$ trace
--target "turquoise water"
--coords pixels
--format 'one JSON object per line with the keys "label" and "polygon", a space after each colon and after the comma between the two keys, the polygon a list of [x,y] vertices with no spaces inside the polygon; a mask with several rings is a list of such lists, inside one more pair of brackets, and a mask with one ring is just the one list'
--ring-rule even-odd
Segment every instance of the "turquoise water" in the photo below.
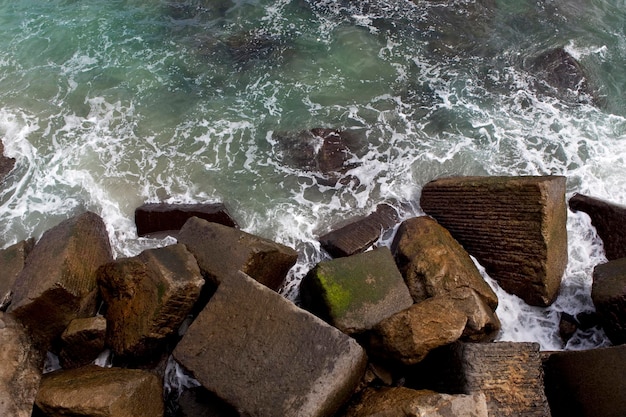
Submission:
{"label": "turquoise water", "polygon": [[[500,0],[439,2],[263,0],[112,1],[0,0],[0,133],[8,155],[17,159],[17,166],[0,189],[0,247],[42,233],[62,220],[88,208],[104,217],[117,256],[128,256],[170,242],[136,238],[133,220],[134,209],[145,202],[225,202],[243,229],[292,246],[302,254],[282,293],[294,298],[299,278],[324,256],[315,239],[320,231],[351,216],[370,213],[379,202],[394,201],[406,217],[421,213],[418,202],[421,185],[443,175],[566,175],[569,195],[577,192],[626,203],[626,103],[623,92],[626,86],[626,8],[623,0],[549,1]],[[499,314],[504,324],[503,340],[536,340],[546,349],[562,348],[555,332],[559,311],[575,312],[590,310],[589,289],[593,265],[604,261],[600,244],[585,215],[569,213],[570,260],[560,299],[549,309],[534,309],[501,292]],[[349,155],[358,166],[343,174],[345,179],[332,186],[291,157],[292,150],[276,138],[285,132],[296,132],[319,127],[347,130],[357,139]],[[561,46],[585,68],[589,84],[597,93],[597,106],[576,91],[555,91],[529,65],[542,52]],[[579,348],[605,344],[602,333],[592,332],[577,336],[566,348]]]}

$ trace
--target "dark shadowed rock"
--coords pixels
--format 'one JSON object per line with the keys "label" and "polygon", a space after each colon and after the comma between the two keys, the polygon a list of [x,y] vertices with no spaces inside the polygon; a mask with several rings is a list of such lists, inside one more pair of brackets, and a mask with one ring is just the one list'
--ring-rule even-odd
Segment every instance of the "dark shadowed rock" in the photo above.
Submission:
{"label": "dark shadowed rock", "polygon": [[65,330],[61,335],[59,358],[61,366],[66,369],[77,368],[92,363],[105,348],[106,324],[106,319],[100,315],[96,317],[73,319]]}
{"label": "dark shadowed rock", "polygon": [[559,335],[565,344],[570,340],[578,328],[579,324],[575,317],[567,313],[563,312],[560,319],[559,324]]}
{"label": "dark shadowed rock", "polygon": [[103,298],[107,305],[106,317],[107,323],[107,343],[118,356],[138,361],[151,360],[163,343],[176,332],[197,301],[204,282],[200,270],[194,257],[182,243],[162,248],[147,250],[132,258],[122,258],[101,267],[98,271],[98,282]]}
{"label": "dark shadowed rock", "polygon": [[89,317],[95,315],[97,297],[96,272],[98,267],[112,260],[112,254],[108,236],[104,223],[98,215],[91,212],[87,212],[63,222],[44,233],[33,249],[24,268],[18,277],[13,288],[13,299],[8,311],[12,313],[28,327],[36,343],[47,350],[53,340],[60,335],[72,319],[80,317]]}
{"label": "dark shadowed rock", "polygon": [[0,312],[0,415],[9,417],[30,417],[37,392],[39,388],[43,358],[39,351],[33,346],[31,340],[26,331],[15,319],[8,314]]}
{"label": "dark shadowed rock", "polygon": [[135,222],[137,229],[137,235],[143,236],[157,232],[176,231],[180,230],[188,219],[194,216],[208,221],[222,224],[226,226],[234,227],[238,227],[237,223],[233,220],[224,204],[220,203],[206,204],[181,204],[149,203],[138,207],[135,211]]}
{"label": "dark shadowed rock", "polygon": [[162,384],[155,374],[138,369],[104,368],[91,365],[85,367],[68,370],[62,370],[44,375],[36,401],[37,406],[49,417],[64,417],[68,416],[77,417],[158,417],[163,415]]}
{"label": "dark shadowed rock", "polygon": [[298,255],[296,251],[286,246],[233,228],[210,222],[194,217],[187,221],[179,234],[178,241],[186,245],[189,250],[194,254],[205,277],[213,283],[219,284],[223,278],[231,275],[233,271],[240,270],[263,284],[275,290],[279,288],[290,268],[295,264]]}
{"label": "dark shadowed rock", "polygon": [[384,319],[412,305],[413,301],[388,248],[382,247],[374,250],[344,258],[321,262],[303,279],[300,290],[303,306],[345,333],[352,335],[367,331]]}
{"label": "dark shadowed rock", "polygon": [[240,417],[240,414],[231,406],[203,387],[199,386],[183,391],[177,401],[178,408],[174,416],[177,417]]}
{"label": "dark shadowed rock", "polygon": [[608,260],[615,260],[626,256],[626,230],[623,226],[626,222],[626,206],[616,204],[592,197],[579,194],[576,194],[569,199],[569,206],[571,210],[585,212],[591,219],[592,224],[596,229],[599,237],[602,239],[606,256]]}
{"label": "dark shadowed rock", "polygon": [[591,297],[596,309],[601,324],[606,334],[613,344],[621,344],[626,343],[626,258],[622,258],[598,265],[594,269]]}
{"label": "dark shadowed rock", "polygon": [[319,241],[321,245],[331,256],[335,257],[350,256],[364,251],[370,247],[378,240],[383,232],[393,227],[398,221],[398,213],[394,208],[386,204],[380,204],[373,213],[363,218],[359,219],[337,228],[319,237]]}
{"label": "dark shadowed rock", "polygon": [[622,417],[626,415],[626,345],[582,351],[552,352],[544,363],[546,393],[553,417]]}
{"label": "dark shadowed rock", "polygon": [[15,164],[15,159],[4,156],[4,145],[0,139],[0,183],[4,179],[7,174],[12,170]]}
{"label": "dark shadowed rock", "polygon": [[518,296],[531,305],[546,306],[552,303],[558,294],[562,277],[567,263],[567,244],[565,190],[565,176],[544,176],[540,177],[456,177],[439,179],[426,184],[422,190],[421,203],[422,208],[448,230],[459,243],[484,266],[488,274],[497,281],[503,289]]}
{"label": "dark shadowed rock", "polygon": [[366,357],[362,348],[351,338],[240,272],[236,276],[223,280],[207,305],[192,324],[173,353],[175,359],[189,371],[202,385],[239,410],[242,415],[295,417],[330,416],[348,399],[365,371]]}
{"label": "dark shadowed rock", "polygon": [[31,238],[17,243],[7,248],[0,251],[0,311],[5,311],[10,303],[12,298],[12,288],[19,274],[24,267],[27,257],[34,246],[35,240]]}

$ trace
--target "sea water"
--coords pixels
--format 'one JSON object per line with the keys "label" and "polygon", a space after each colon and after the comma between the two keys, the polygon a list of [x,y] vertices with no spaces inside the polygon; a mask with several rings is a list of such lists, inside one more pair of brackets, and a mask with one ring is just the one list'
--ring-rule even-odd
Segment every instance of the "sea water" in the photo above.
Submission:
{"label": "sea water", "polygon": [[[1,1],[0,8],[0,132],[7,155],[16,159],[16,167],[0,187],[0,248],[42,233],[60,222],[87,209],[100,214],[106,223],[116,257],[134,255],[145,249],[169,244],[173,241],[137,238],[133,220],[134,209],[145,202],[225,202],[244,230],[293,247],[301,254],[281,293],[296,300],[299,280],[316,263],[327,258],[315,238],[334,223],[371,212],[381,201],[396,205],[403,218],[423,214],[418,204],[421,187],[428,181],[446,175],[566,175],[568,197],[579,192],[621,203],[626,202],[626,104],[624,92],[626,85],[626,6],[622,0],[567,1],[501,0],[439,2],[307,0],[39,0]],[[590,289],[593,266],[605,261],[601,244],[585,214],[568,212],[569,261],[558,300],[549,308],[530,307],[502,290],[484,273],[501,298],[497,312],[503,324],[501,340],[538,341],[543,349],[580,349],[608,344],[599,329],[580,332],[565,346],[558,337],[559,314],[592,311]],[[290,150],[275,139],[280,132],[296,132],[319,127],[348,131],[360,140],[351,157],[358,164],[333,185],[288,158]],[[595,105],[575,91],[558,91],[542,82],[527,65],[538,54],[560,46],[580,62],[600,99]],[[385,235],[381,243],[388,244],[393,235]]]}

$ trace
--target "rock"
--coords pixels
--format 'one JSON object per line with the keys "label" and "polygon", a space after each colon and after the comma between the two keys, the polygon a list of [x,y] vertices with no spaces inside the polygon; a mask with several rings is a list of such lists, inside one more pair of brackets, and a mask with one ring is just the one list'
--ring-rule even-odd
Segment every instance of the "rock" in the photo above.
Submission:
{"label": "rock", "polygon": [[626,257],[621,259],[610,261],[604,264],[597,265],[594,269],[591,297],[594,304],[601,324],[606,334],[614,345],[626,343]]}
{"label": "rock", "polygon": [[483,393],[477,393],[466,395],[456,395],[442,394],[427,390],[414,390],[402,387],[382,388],[378,389],[370,388],[363,392],[357,404],[351,406],[343,417],[488,417],[486,401]]}
{"label": "rock", "polygon": [[482,392],[486,397],[489,415],[501,417],[550,417],[550,412],[544,390],[542,362],[538,343],[499,342],[491,343],[466,343],[459,342],[440,348],[433,352],[413,370],[406,385],[451,393],[468,394]]}
{"label": "rock", "polygon": [[567,313],[563,312],[560,319],[559,324],[559,335],[563,342],[566,343],[570,340],[578,328],[579,324],[575,317]]}
{"label": "rock", "polygon": [[230,215],[226,207],[222,203],[204,204],[178,204],[152,203],[150,204],[145,204],[135,210],[135,222],[137,229],[137,235],[143,236],[157,232],[173,232],[174,234],[181,229],[186,221],[192,217],[197,217],[208,221],[222,224],[231,227],[239,227]]}
{"label": "rock", "polygon": [[383,232],[393,227],[398,221],[398,213],[394,208],[386,204],[381,204],[377,206],[376,211],[365,217],[347,224],[319,237],[319,241],[322,247],[333,257],[341,257],[353,255],[357,253],[363,252],[374,244],[380,237]]}
{"label": "rock", "polygon": [[621,258],[626,257],[626,231],[622,226],[626,221],[626,206],[615,204],[596,198],[579,194],[576,194],[569,199],[569,206],[571,210],[585,212],[591,219],[592,224],[596,229],[598,236],[602,239],[606,256],[608,260],[615,260]]}
{"label": "rock", "polygon": [[12,288],[19,274],[24,267],[27,258],[35,243],[35,240],[31,238],[17,243],[7,248],[0,251],[0,311],[6,311],[12,299]]}
{"label": "rock", "polygon": [[104,300],[107,306],[106,316],[107,324],[107,345],[120,357],[140,361],[155,359],[164,342],[169,338],[176,335],[178,329],[197,301],[204,282],[200,270],[194,257],[181,243],[162,248],[147,250],[135,257],[118,259],[101,267],[98,271],[98,283]]}
{"label": "rock", "polygon": [[61,366],[66,369],[81,367],[93,362],[105,348],[106,324],[106,319],[100,315],[95,317],[73,319],[61,335],[59,358]]}
{"label": "rock", "polygon": [[285,40],[276,35],[264,33],[260,30],[244,32],[238,33],[226,39],[223,44],[226,48],[227,53],[233,61],[235,70],[241,70],[248,69],[256,63],[269,60],[278,61],[283,53],[288,49]]}
{"label": "rock", "polygon": [[319,263],[302,281],[300,291],[303,304],[307,309],[349,335],[360,334],[370,329],[384,319],[412,305],[413,301],[388,248],[382,247],[374,250],[344,258]]}
{"label": "rock", "polygon": [[1,139],[0,141],[0,182],[4,179],[9,172],[14,168],[15,163],[15,159],[4,156],[4,146]]}
{"label": "rock", "polygon": [[13,290],[13,300],[8,310],[28,327],[35,342],[44,350],[49,350],[52,341],[60,335],[72,319],[82,317],[91,317],[96,313],[97,289],[95,274],[98,267],[112,260],[112,254],[107,232],[103,221],[96,213],[87,212],[63,222],[44,233],[33,249],[24,268],[17,278]]}
{"label": "rock", "polygon": [[422,216],[406,220],[400,226],[392,244],[392,249],[399,267],[404,276],[414,301],[419,302],[436,295],[444,295],[458,288],[471,288],[481,295],[492,310],[496,309],[498,302],[497,296],[481,275],[476,266],[466,251],[450,234],[447,230],[430,217]]}
{"label": "rock", "polygon": [[8,314],[0,312],[0,365],[0,416],[30,417],[37,392],[39,388],[43,358],[41,354],[33,345],[25,329],[12,317]]}
{"label": "rock", "polygon": [[178,399],[178,408],[175,417],[240,417],[240,414],[231,406],[203,387],[199,386],[183,391]]}
{"label": "rock", "polygon": [[36,399],[36,405],[49,417],[60,417],[65,416],[84,417],[155,417],[163,415],[162,384],[156,375],[146,371],[134,369],[110,368],[103,368],[92,365],[70,370],[61,370],[44,375],[39,392]]}
{"label": "rock", "polygon": [[488,274],[497,281],[503,289],[522,298],[528,305],[549,306],[556,298],[567,262],[567,244],[565,190],[565,176],[546,176],[541,177],[456,177],[439,179],[426,184],[422,190],[421,203],[422,208],[448,230],[459,243],[484,266]]}
{"label": "rock", "polygon": [[468,287],[460,287],[449,292],[447,295],[453,302],[454,306],[465,314],[467,318],[467,323],[460,340],[474,342],[484,342],[493,341],[498,335],[501,325],[500,321],[494,311],[487,303],[485,299],[473,289]]}
{"label": "rock", "polygon": [[298,255],[296,251],[284,245],[228,227],[215,223],[211,223],[198,218],[192,218],[186,222],[179,235],[178,241],[186,245],[196,258],[205,278],[215,284],[219,284],[223,278],[232,275],[233,271],[239,270],[272,289],[278,290],[290,268],[295,264]]}
{"label": "rock", "polygon": [[622,417],[626,415],[626,351],[626,344],[617,347],[602,348],[580,351],[552,352],[544,363],[546,393],[553,417]]}
{"label": "rock", "polygon": [[193,323],[173,353],[174,358],[196,378],[202,385],[239,410],[241,415],[295,417],[330,416],[348,399],[364,373],[367,359],[363,349],[351,338],[240,272],[235,276],[223,279],[214,295]]}
{"label": "rock", "polygon": [[466,326],[467,320],[466,314],[458,309],[450,298],[443,296],[436,296],[416,304],[382,321],[374,327],[370,335],[368,352],[371,356],[406,365],[413,365],[419,362],[433,349],[454,342],[460,338]]}

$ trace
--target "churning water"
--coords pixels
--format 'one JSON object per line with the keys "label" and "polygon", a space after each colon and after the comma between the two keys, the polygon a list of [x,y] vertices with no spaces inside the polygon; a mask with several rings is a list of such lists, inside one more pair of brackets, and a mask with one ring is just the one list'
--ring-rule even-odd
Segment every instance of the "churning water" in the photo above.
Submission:
{"label": "churning water", "polygon": [[[626,32],[626,4],[621,0],[453,0],[449,2],[389,0],[106,0],[0,0],[0,130],[7,155],[17,159],[16,167],[0,188],[0,248],[43,232],[63,220],[87,209],[104,217],[117,256],[128,256],[168,242],[137,238],[133,221],[134,209],[145,202],[225,202],[244,230],[294,247],[302,254],[282,293],[295,298],[298,281],[309,268],[325,257],[316,241],[319,230],[352,216],[369,213],[380,202],[395,202],[405,217],[421,214],[418,202],[422,185],[444,175],[567,175],[568,197],[577,192],[626,203]],[[575,313],[594,309],[589,298],[592,268],[604,260],[601,245],[584,214],[569,213],[570,259],[559,300],[548,309],[531,308],[499,290],[503,340],[538,341],[544,349],[561,349],[556,328],[560,311]],[[353,166],[334,186],[291,157],[292,148],[278,139],[282,132],[297,132],[319,127],[349,131],[357,140],[352,148]],[[537,55],[560,46],[583,65],[595,97],[551,86],[529,65]],[[591,330],[572,339],[566,348],[583,348],[605,344],[602,332]]]}

